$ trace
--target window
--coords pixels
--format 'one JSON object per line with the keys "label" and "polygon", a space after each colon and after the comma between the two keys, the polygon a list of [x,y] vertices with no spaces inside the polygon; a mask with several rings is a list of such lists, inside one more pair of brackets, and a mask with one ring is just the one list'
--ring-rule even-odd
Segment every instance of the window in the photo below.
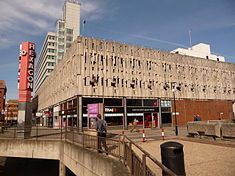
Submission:
{"label": "window", "polygon": [[47,59],[55,59],[55,56],[47,55]]}
{"label": "window", "polygon": [[55,38],[54,36],[50,36],[49,34],[48,38],[52,40],[56,39]]}
{"label": "window", "polygon": [[58,38],[58,42],[61,43],[62,42],[63,43],[64,42],[64,38]]}
{"label": "window", "polygon": [[58,52],[58,56],[63,56],[64,52]]}
{"label": "window", "polygon": [[87,106],[87,104],[101,103],[103,103],[103,99],[101,98],[82,98],[82,104],[83,106]]}
{"label": "window", "polygon": [[71,43],[66,43],[66,48],[70,48],[71,47]]}
{"label": "window", "polygon": [[142,106],[142,100],[140,99],[127,99],[126,102],[127,106]]}
{"label": "window", "polygon": [[54,66],[55,64],[56,63],[50,62],[48,62],[48,66]]}
{"label": "window", "polygon": [[48,52],[55,53],[55,49],[50,49],[49,47]]}
{"label": "window", "polygon": [[64,35],[64,31],[59,31],[59,35],[63,35],[62,36]]}
{"label": "window", "polygon": [[72,35],[73,34],[73,30],[72,29],[68,29],[67,27],[66,32],[67,34],[71,34]]}
{"label": "window", "polygon": [[144,106],[158,106],[158,100],[156,99],[145,99],[143,100]]}
{"label": "window", "polygon": [[220,61],[218,57],[217,60],[218,61]]}
{"label": "window", "polygon": [[71,36],[67,36],[66,39],[68,41],[72,41],[73,39],[73,37]]}
{"label": "window", "polygon": [[55,43],[53,42],[48,42],[48,46],[55,46]]}
{"label": "window", "polygon": [[64,49],[64,45],[60,45],[59,44],[58,49]]}
{"label": "window", "polygon": [[206,56],[206,59],[209,59],[209,56]]}
{"label": "window", "polygon": [[105,98],[104,101],[105,106],[122,106],[122,99],[118,99],[112,98],[113,99],[109,98]]}
{"label": "window", "polygon": [[50,73],[54,70],[52,69],[47,69],[47,72]]}
{"label": "window", "polygon": [[59,22],[59,28],[64,28],[64,23],[63,22]]}

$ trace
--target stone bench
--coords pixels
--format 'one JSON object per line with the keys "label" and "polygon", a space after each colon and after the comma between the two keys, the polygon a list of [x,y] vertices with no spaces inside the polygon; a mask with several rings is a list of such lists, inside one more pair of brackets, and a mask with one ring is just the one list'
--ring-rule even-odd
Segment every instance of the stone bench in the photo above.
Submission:
{"label": "stone bench", "polygon": [[221,125],[221,129],[222,137],[226,137],[235,138],[235,123],[225,123]]}
{"label": "stone bench", "polygon": [[197,121],[190,121],[192,122],[188,122],[187,125],[187,130],[189,134],[190,135],[195,136],[193,135],[198,135],[198,131],[200,132],[204,132],[205,130],[204,126],[202,124],[205,122]]}
{"label": "stone bench", "polygon": [[191,122],[188,122],[187,125],[188,134],[192,136],[197,135],[203,136],[201,135],[212,136],[213,138],[217,137],[221,137],[220,127],[219,123],[208,123],[205,121],[195,121]]}

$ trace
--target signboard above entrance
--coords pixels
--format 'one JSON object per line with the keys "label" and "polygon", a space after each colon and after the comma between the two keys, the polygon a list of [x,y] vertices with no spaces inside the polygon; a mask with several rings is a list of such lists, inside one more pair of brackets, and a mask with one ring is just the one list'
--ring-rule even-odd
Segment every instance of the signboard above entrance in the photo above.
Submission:
{"label": "signboard above entrance", "polygon": [[159,112],[159,108],[157,107],[128,107],[127,110],[128,113],[148,113]]}

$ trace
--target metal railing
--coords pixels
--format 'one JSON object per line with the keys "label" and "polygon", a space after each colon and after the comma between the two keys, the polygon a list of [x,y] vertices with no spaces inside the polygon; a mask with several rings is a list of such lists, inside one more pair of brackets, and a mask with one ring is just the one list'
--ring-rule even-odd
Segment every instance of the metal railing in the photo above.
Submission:
{"label": "metal railing", "polygon": [[[85,149],[88,149],[103,153],[112,156],[116,158],[126,166],[130,169],[131,174],[134,176],[151,176],[162,175],[163,171],[171,176],[176,176],[176,174],[166,167],[151,155],[138,145],[126,136],[120,134],[106,133],[106,137],[101,137],[97,135],[96,131],[92,130],[85,130],[81,131],[77,128],[71,127],[62,127],[56,128],[46,127],[34,126],[32,127],[19,127],[3,128],[3,133],[0,133],[0,138],[22,138],[23,133],[23,139],[33,139],[38,140],[42,139],[59,140],[65,140],[69,142],[79,146]],[[30,135],[24,135],[28,133]]]}

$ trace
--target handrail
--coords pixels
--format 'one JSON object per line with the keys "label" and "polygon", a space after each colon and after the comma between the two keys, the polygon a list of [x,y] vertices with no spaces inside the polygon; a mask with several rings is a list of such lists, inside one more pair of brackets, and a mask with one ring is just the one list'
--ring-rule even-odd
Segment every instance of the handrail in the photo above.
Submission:
{"label": "handrail", "polygon": [[[90,148],[95,150],[100,151],[98,141],[104,139],[106,144],[115,148],[110,151],[102,150],[103,153],[110,154],[119,159],[122,163],[126,164],[125,162],[129,162],[127,165],[131,170],[134,169],[133,172],[137,170],[142,173],[146,176],[152,172],[150,168],[148,167],[146,162],[146,158],[148,158],[166,173],[171,176],[178,176],[174,172],[169,169],[160,162],[149,153],[130,139],[130,138],[123,134],[108,133],[106,134],[111,134],[111,138],[109,137],[102,137],[92,134],[87,134],[83,132],[92,132],[96,133],[95,130],[86,129],[80,130],[76,127],[60,127],[56,129],[55,128],[51,128],[35,126],[31,127],[27,126],[21,126],[20,128],[16,127],[11,127],[6,130],[11,135],[6,137],[17,138],[17,130],[25,130],[26,133],[28,128],[30,128],[31,133],[29,138],[36,139],[45,137],[46,138],[62,140],[66,139],[70,141],[74,144],[80,144],[84,148]],[[131,146],[132,145],[141,151],[143,155],[139,157],[136,152]],[[134,161],[138,164],[141,164],[141,168],[132,165]],[[0,137],[5,135],[0,133]]]}
{"label": "handrail", "polygon": [[135,143],[129,138],[126,136],[124,137],[127,139],[136,147],[148,157],[156,164],[163,170],[168,174],[171,176],[177,176],[177,175],[161,163],[156,159],[149,153],[146,151],[141,147]]}

